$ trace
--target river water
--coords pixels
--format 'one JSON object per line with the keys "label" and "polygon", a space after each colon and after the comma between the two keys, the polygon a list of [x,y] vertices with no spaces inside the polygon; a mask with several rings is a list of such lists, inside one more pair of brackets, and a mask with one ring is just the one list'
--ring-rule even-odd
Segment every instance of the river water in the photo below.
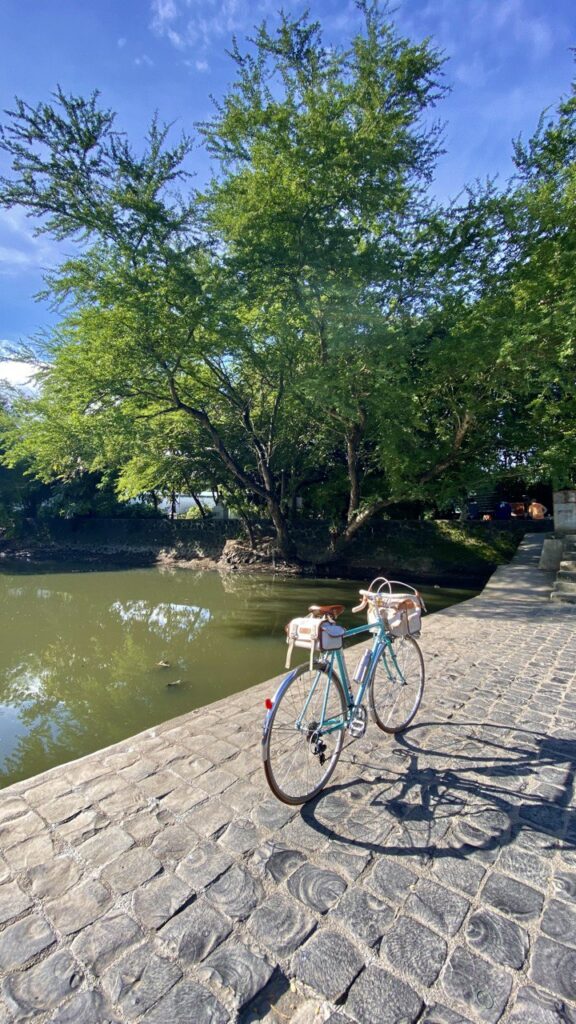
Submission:
{"label": "river water", "polygon": [[[0,787],[83,755],[282,672],[285,656],[284,624],[291,618],[305,613],[309,603],[341,602],[349,609],[357,602],[359,582],[195,572],[187,569],[76,570],[60,567],[12,571],[5,565],[0,572],[0,618],[3,637],[0,654]],[[474,595],[472,591],[422,588],[430,612]],[[341,621],[351,626],[355,619],[348,611]]]}

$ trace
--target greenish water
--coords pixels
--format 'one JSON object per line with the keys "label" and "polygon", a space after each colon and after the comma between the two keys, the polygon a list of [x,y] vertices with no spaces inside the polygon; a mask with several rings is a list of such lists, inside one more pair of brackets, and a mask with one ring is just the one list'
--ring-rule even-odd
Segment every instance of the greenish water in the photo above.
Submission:
{"label": "greenish water", "polygon": [[[114,571],[11,570],[4,565],[0,574],[0,612],[3,641],[0,656],[0,784],[4,786],[83,755],[282,672],[285,656],[284,625],[290,618],[305,613],[309,603],[341,602],[350,609],[358,597],[358,582],[238,575],[150,568]],[[422,588],[430,612],[473,595],[473,591]],[[351,626],[355,619],[348,611],[342,621]]]}

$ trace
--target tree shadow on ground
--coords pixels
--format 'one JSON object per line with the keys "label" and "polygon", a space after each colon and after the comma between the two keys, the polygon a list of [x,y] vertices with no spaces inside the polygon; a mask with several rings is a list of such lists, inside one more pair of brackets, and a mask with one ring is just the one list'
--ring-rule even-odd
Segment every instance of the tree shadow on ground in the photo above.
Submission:
{"label": "tree shadow on ground", "polygon": [[[510,741],[510,727],[480,722],[428,722],[418,724],[396,739],[396,747],[384,757],[347,746],[340,760],[359,772],[357,778],[327,787],[320,795],[302,808],[301,815],[307,824],[333,840],[364,851],[424,860],[475,855],[484,861],[494,860],[500,848],[514,843],[520,836],[523,847],[542,853],[560,848],[576,850],[576,808],[572,806],[576,760],[576,740],[558,738],[519,728],[514,730],[514,740]],[[458,730],[470,744],[480,745],[486,754],[481,754],[436,749],[425,743],[425,736],[433,727],[441,727],[444,739],[448,730]]]}

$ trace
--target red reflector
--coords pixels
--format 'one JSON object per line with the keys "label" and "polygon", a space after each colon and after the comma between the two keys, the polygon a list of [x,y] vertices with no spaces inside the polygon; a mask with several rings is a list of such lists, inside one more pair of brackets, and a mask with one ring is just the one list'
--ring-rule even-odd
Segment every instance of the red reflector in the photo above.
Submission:
{"label": "red reflector", "polygon": [[273,708],[273,702],[270,698],[266,698],[265,703],[265,707],[269,710]]}

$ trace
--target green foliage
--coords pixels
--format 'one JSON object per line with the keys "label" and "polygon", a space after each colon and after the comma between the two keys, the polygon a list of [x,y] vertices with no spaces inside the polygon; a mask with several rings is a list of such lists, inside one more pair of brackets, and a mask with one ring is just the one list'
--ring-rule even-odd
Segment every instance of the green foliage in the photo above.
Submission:
{"label": "green foliage", "polygon": [[318,24],[284,15],[276,33],[261,26],[246,52],[233,48],[235,79],[200,132],[219,167],[205,194],[175,192],[187,182],[184,167],[192,152],[189,138],[171,146],[166,128],[153,121],[143,153],[137,156],[95,94],[87,99],[58,94],[34,108],[19,100],[0,133],[0,145],[12,160],[12,173],[0,180],[0,206],[20,206],[37,218],[38,229],[80,243],[76,252],[47,277],[46,287],[63,315],[47,346],[40,397],[18,401],[1,429],[7,467],[25,466],[38,480],[78,485],[93,478],[120,498],[213,490],[238,512],[246,526],[265,515],[272,519],[283,554],[293,554],[289,523],[297,511],[331,521],[335,545],[349,541],[375,514],[406,500],[430,507],[463,496],[484,476],[516,468],[525,480],[550,475],[559,483],[573,481],[576,457],[575,396],[575,97],[566,100],[526,146],[515,146],[519,177],[501,193],[490,183],[472,188],[448,209],[435,208],[426,195],[442,140],[429,112],[443,95],[442,58],[433,47],[401,39],[371,3],[365,3],[363,28],[345,51],[325,44]]}

